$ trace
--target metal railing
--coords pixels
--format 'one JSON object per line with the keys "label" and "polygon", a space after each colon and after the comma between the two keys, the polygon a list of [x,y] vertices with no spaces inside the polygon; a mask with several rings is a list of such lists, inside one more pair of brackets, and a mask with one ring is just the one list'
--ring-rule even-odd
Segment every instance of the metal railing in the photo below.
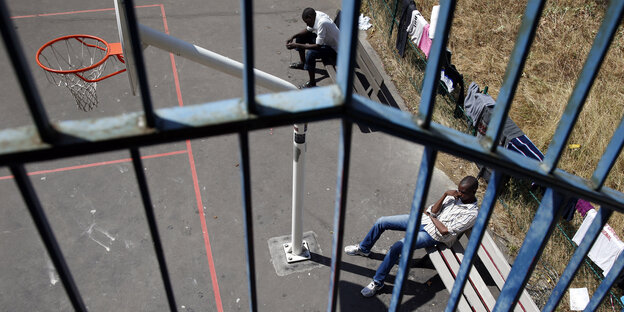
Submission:
{"label": "metal railing", "polygon": [[[413,242],[418,229],[437,154],[441,151],[495,168],[489,184],[446,310],[455,310],[479,244],[491,215],[504,175],[526,178],[548,187],[507,281],[493,311],[512,310],[555,226],[566,198],[573,195],[603,205],[552,294],[545,310],[550,311],[556,307],[592,243],[613,211],[624,212],[624,193],[602,186],[624,145],[624,120],[617,128],[592,177],[589,181],[558,169],[557,164],[606,53],[624,13],[624,1],[612,1],[546,155],[544,164],[524,157],[514,152],[497,148],[497,142],[509,109],[544,6],[544,0],[529,0],[488,131],[483,140],[440,125],[431,120],[441,64],[441,58],[451,26],[456,1],[442,0],[437,31],[426,67],[420,112],[415,116],[352,93],[354,61],[360,1],[343,0],[338,60],[337,85],[283,93],[255,96],[253,75],[252,0],[241,0],[245,70],[243,82],[244,98],[190,106],[153,110],[145,69],[139,46],[139,35],[133,1],[125,1],[143,103],[144,111],[111,118],[100,118],[96,124],[91,121],[60,122],[53,127],[47,117],[26,62],[4,0],[0,0],[0,25],[3,39],[35,124],[26,128],[0,130],[0,165],[10,167],[25,202],[74,308],[79,311],[86,311],[85,305],[34,189],[24,169],[26,163],[122,149],[130,149],[171,311],[177,310],[150,201],[150,197],[141,168],[137,147],[229,133],[238,133],[241,162],[242,193],[247,253],[247,264],[250,310],[257,311],[253,238],[248,131],[300,122],[339,118],[342,124],[340,136],[330,282],[327,311],[335,311],[340,272],[353,122],[365,123],[391,135],[424,145],[425,149],[419,172],[404,245],[390,305],[390,311],[398,311],[413,249]],[[624,266],[624,254],[618,259],[591,299],[586,310],[595,310]]]}

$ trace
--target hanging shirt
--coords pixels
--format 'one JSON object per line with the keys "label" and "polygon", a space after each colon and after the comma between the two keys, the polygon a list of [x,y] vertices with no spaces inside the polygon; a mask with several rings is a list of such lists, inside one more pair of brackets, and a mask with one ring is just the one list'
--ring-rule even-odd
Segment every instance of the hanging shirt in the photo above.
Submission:
{"label": "hanging shirt", "polygon": [[413,10],[410,24],[408,27],[407,32],[410,39],[417,47],[419,45],[423,33],[424,27],[427,23],[424,18],[418,10]]}
{"label": "hanging shirt", "polygon": [[494,99],[490,96],[486,94],[480,93],[479,87],[475,82],[471,82],[468,89],[466,97],[464,103],[464,109],[466,113],[472,120],[474,126],[476,126],[484,107],[491,107],[495,105]]}
{"label": "hanging shirt", "polygon": [[[443,201],[440,211],[437,216],[437,219],[447,227],[449,233],[443,236],[434,225],[429,216],[423,214],[421,224],[424,225],[424,230],[435,240],[443,243],[450,247],[451,247],[459,235],[473,226],[476,220],[478,212],[478,206],[477,202],[467,204],[452,196],[447,196]],[[431,212],[432,205],[428,207],[427,211]]]}
{"label": "hanging shirt", "polygon": [[321,45],[328,45],[337,52],[338,51],[339,29],[330,17],[325,13],[320,11],[316,11],[316,15],[315,20],[313,27],[307,27],[307,30],[316,34],[316,44]]}
{"label": "hanging shirt", "polygon": [[[619,238],[613,229],[606,223],[601,232],[594,243],[588,255],[591,260],[603,270],[603,276],[607,275],[617,258],[624,248],[624,243]],[[577,245],[579,245],[597,214],[596,210],[592,209],[588,211],[582,224],[572,239]]]}

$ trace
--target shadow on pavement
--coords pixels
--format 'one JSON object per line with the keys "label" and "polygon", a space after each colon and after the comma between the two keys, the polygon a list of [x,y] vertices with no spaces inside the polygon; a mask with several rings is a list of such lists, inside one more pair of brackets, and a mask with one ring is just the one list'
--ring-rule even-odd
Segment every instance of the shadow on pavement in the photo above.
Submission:
{"label": "shadow on pavement", "polygon": [[[341,311],[387,311],[388,305],[376,296],[369,298],[364,297],[359,293],[364,286],[347,281],[341,280],[339,283],[339,303]],[[414,311],[418,308],[424,305],[439,292],[446,289],[438,275],[437,275],[422,283],[407,279],[403,292],[404,296],[400,311]],[[375,270],[351,263],[342,261],[341,266],[341,270],[355,274],[372,278],[375,274]],[[412,259],[411,264],[411,268],[419,268],[434,269],[433,265],[427,256],[419,259]],[[383,288],[377,293],[391,295],[393,290],[393,284],[395,279],[395,275],[389,275]],[[312,252],[310,260],[326,266],[331,266],[331,259],[326,257]],[[385,255],[373,252],[369,257],[376,260],[382,260]]]}

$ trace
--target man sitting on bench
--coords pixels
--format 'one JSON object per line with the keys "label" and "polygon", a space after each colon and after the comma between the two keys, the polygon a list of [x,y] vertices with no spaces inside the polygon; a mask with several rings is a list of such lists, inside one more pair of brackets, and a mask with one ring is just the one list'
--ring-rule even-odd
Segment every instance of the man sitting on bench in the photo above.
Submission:
{"label": "man sitting on bench", "polygon": [[[478,180],[472,176],[465,176],[458,185],[457,190],[447,190],[438,201],[429,207],[423,215],[420,228],[415,243],[414,249],[437,246],[441,242],[451,247],[462,232],[471,228],[475,223],[479,208],[475,194],[478,188]],[[367,257],[370,253],[372,247],[385,230],[405,231],[409,218],[409,214],[382,217],[377,220],[364,239],[358,245],[345,246],[345,253],[349,255],[358,255]],[[393,266],[398,260],[402,250],[404,238],[393,244],[378,268],[370,284],[361,290],[361,294],[366,297],[371,297],[384,286],[384,281]]]}
{"label": "man sitting on bench", "polygon": [[338,46],[339,35],[339,31],[336,25],[328,15],[322,12],[309,8],[305,8],[302,14],[302,20],[306,23],[307,28],[289,38],[286,42],[287,49],[294,49],[298,50],[300,58],[300,62],[291,64],[290,67],[296,69],[304,69],[308,71],[309,77],[309,81],[299,87],[302,88],[307,88],[316,86],[315,76],[316,62],[317,58],[325,58],[330,57],[335,58]]}

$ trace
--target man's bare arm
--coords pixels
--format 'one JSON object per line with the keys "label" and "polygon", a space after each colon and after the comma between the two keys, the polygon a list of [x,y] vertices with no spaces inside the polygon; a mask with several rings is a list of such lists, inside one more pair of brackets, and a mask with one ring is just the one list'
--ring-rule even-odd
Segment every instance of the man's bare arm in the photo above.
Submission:
{"label": "man's bare arm", "polygon": [[460,196],[460,193],[456,190],[447,190],[442,196],[431,208],[431,212],[436,215],[441,211],[442,204],[444,200],[447,196],[452,196],[456,198]]}
{"label": "man's bare arm", "polygon": [[306,29],[303,30],[287,39],[286,43],[287,45],[291,43],[295,38],[306,35],[306,34],[310,32]]}

